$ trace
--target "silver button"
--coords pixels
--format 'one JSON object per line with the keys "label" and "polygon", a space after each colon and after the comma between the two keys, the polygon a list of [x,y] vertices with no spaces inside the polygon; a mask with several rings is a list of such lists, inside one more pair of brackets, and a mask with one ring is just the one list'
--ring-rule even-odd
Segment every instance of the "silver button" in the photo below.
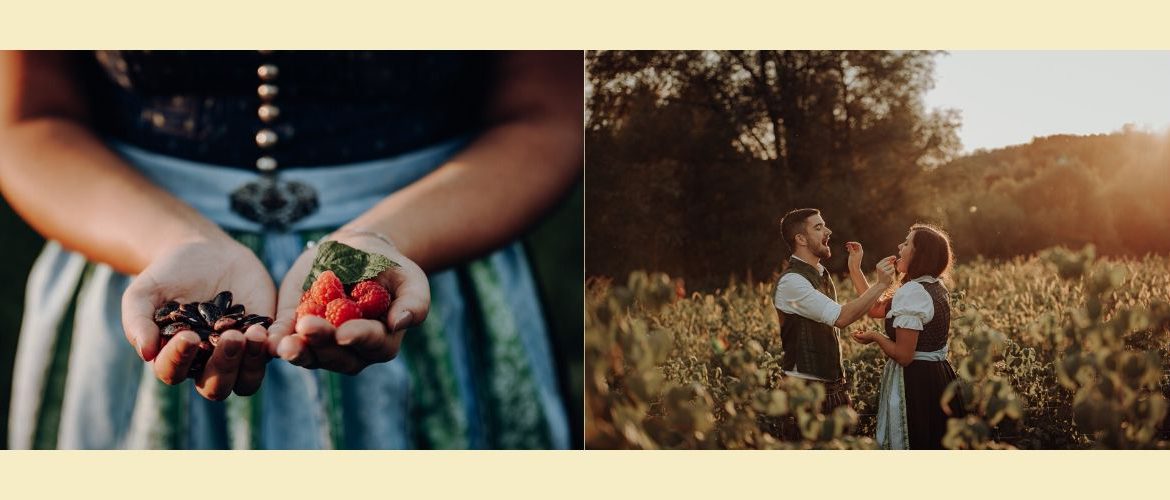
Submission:
{"label": "silver button", "polygon": [[279,90],[276,85],[268,84],[261,84],[257,90],[258,96],[262,99],[266,101],[270,101],[275,98],[278,94]]}
{"label": "silver button", "polygon": [[279,76],[279,70],[277,66],[273,64],[265,64],[258,67],[257,74],[262,81],[273,81]]}
{"label": "silver button", "polygon": [[276,160],[272,157],[268,156],[264,156],[257,159],[256,164],[257,169],[264,172],[269,172],[273,171],[277,168],[277,164]]}
{"label": "silver button", "polygon": [[258,115],[261,120],[266,123],[270,123],[279,118],[280,110],[277,106],[270,104],[263,104],[258,109]]}
{"label": "silver button", "polygon": [[262,148],[269,148],[275,145],[278,141],[278,137],[276,133],[269,129],[263,129],[258,131],[255,137],[255,141],[258,146]]}

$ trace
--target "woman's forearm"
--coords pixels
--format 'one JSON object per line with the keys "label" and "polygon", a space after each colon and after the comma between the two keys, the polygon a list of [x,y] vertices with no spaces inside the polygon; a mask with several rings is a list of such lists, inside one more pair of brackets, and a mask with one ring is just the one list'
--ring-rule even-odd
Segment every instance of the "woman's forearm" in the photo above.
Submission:
{"label": "woman's forearm", "polygon": [[860,295],[866,292],[870,286],[860,266],[856,267],[850,266],[849,272],[849,276],[857,294]]}
{"label": "woman's forearm", "polygon": [[894,341],[883,335],[875,335],[874,340],[877,345],[888,358],[894,359],[896,354],[896,345]]}
{"label": "woman's forearm", "polygon": [[897,332],[898,341],[896,342],[881,334],[877,334],[873,336],[874,340],[886,356],[903,366],[906,366],[912,362],[919,331],[899,328]]}
{"label": "woman's forearm", "polygon": [[467,148],[450,161],[419,181],[390,196],[345,227],[377,231],[391,236],[402,253],[430,272],[484,253],[516,237],[558,201],[579,178],[583,159],[581,72],[579,59],[557,60],[554,55],[528,54],[515,59],[504,70],[518,76],[504,82],[498,121]]}
{"label": "woman's forearm", "polygon": [[222,231],[191,208],[151,183],[122,161],[83,125],[67,118],[48,116],[14,120],[0,125],[0,190],[13,208],[38,232],[94,260],[108,264],[120,272],[136,274],[156,256],[174,246],[194,240],[225,237]]}

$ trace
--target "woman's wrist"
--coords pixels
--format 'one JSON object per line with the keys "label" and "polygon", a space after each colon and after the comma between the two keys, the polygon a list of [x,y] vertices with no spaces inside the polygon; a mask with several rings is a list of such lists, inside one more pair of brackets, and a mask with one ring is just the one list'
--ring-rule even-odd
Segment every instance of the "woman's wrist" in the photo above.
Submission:
{"label": "woman's wrist", "polygon": [[211,245],[222,246],[230,248],[239,245],[237,241],[220,228],[209,221],[205,223],[197,222],[186,224],[176,224],[171,231],[162,231],[156,234],[155,243],[146,256],[151,261],[174,251],[178,248],[191,245]]}
{"label": "woman's wrist", "polygon": [[353,238],[368,238],[378,240],[393,248],[397,248],[395,242],[387,235],[381,232],[369,228],[358,226],[344,226],[322,238],[322,241]]}

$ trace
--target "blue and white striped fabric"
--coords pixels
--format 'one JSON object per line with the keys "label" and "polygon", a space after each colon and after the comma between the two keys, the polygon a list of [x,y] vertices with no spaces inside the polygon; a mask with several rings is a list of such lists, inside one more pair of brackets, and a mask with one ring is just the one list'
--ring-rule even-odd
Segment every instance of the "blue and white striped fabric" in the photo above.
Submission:
{"label": "blue and white striped fabric", "polygon": [[[903,367],[891,358],[884,367],[881,380],[877,420],[876,439],[881,449],[909,449],[909,436],[906,411],[906,397]],[[937,351],[927,352],[916,351],[913,356],[913,360],[938,362],[947,360],[948,346]]]}

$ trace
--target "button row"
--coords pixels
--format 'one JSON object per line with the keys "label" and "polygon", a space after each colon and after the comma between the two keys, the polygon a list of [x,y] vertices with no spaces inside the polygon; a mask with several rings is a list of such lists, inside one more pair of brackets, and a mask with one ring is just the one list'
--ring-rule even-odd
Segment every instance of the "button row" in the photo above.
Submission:
{"label": "button row", "polygon": [[[273,63],[263,63],[257,69],[257,75],[261,83],[257,88],[257,94],[262,103],[257,110],[257,116],[264,123],[270,125],[279,119],[281,111],[273,102],[279,94],[279,88],[275,83],[279,76],[279,68]],[[269,151],[276,146],[279,141],[279,135],[270,128],[263,128],[257,132],[254,139],[256,144],[260,149]],[[256,168],[262,172],[269,173],[274,172],[278,166],[278,161],[268,153],[256,160]],[[259,51],[264,55],[268,55],[272,51]]]}
{"label": "button row", "polygon": [[261,84],[257,90],[258,95],[264,102],[270,102],[275,99],[280,89],[276,85],[270,84]]}
{"label": "button row", "polygon": [[271,123],[277,119],[280,114],[280,109],[276,106],[272,104],[263,104],[258,109],[258,115],[261,120],[266,123]]}
{"label": "button row", "polygon": [[270,129],[263,129],[256,133],[255,139],[256,145],[263,149],[267,149],[271,148],[277,144],[278,140],[277,134]]}

